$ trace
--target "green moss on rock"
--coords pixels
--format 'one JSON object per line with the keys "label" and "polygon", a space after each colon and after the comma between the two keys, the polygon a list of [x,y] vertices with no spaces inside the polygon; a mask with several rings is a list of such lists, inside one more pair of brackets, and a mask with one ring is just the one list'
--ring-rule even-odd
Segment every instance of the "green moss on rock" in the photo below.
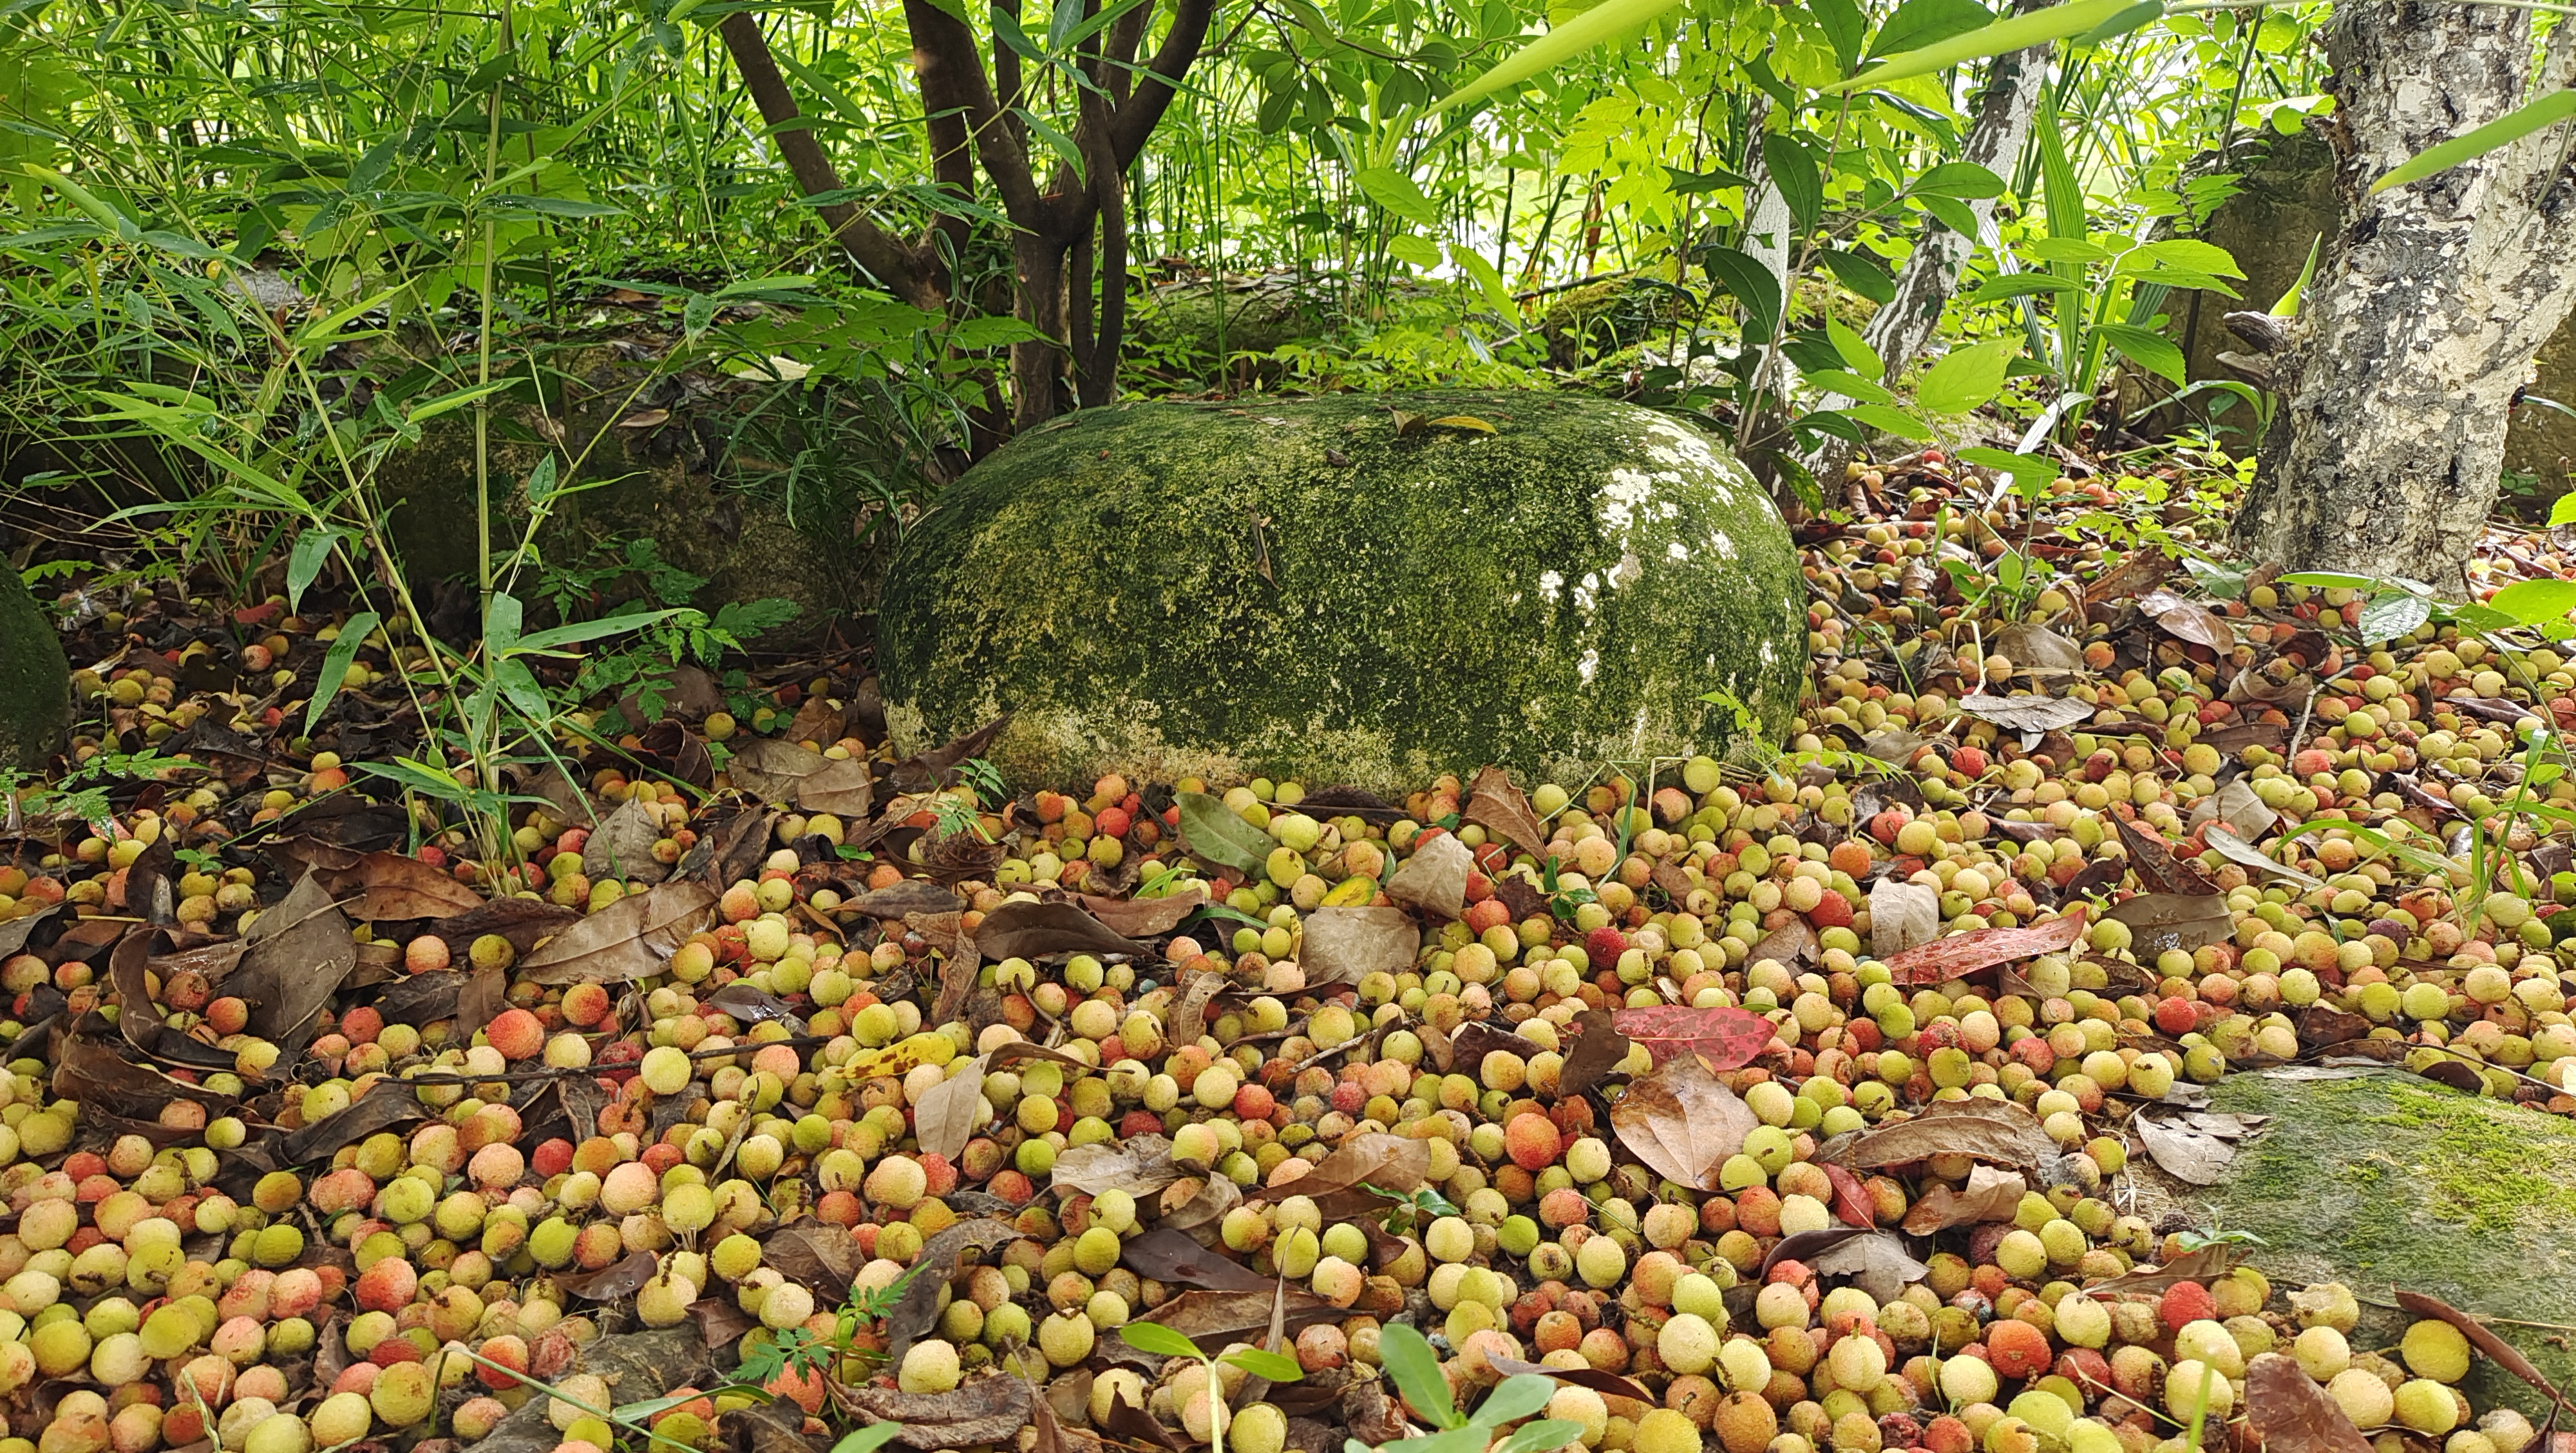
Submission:
{"label": "green moss on rock", "polygon": [[57,745],[71,718],[68,665],[57,631],[13,567],[0,559],[0,768],[34,770]]}
{"label": "green moss on rock", "polygon": [[[1491,761],[1533,772],[1577,773],[1602,762],[1725,752],[1740,743],[1733,712],[1700,696],[1729,691],[1774,735],[1793,711],[1805,664],[1804,587],[1790,538],[1764,494],[1719,447],[1684,424],[1637,407],[1567,395],[1460,392],[1225,405],[1153,403],[1077,415],[1020,438],[967,473],[908,536],[887,583],[879,639],[889,723],[905,748],[933,744],[1009,709],[1017,715],[989,755],[1024,783],[1077,782],[1105,770],[1228,778],[1259,771],[1394,790]],[[1423,423],[1447,415],[1485,421],[1494,431]]]}
{"label": "green moss on rock", "polygon": [[[2199,1195],[2210,1225],[2255,1233],[2265,1242],[2248,1259],[2280,1283],[2340,1280],[2363,1301],[2364,1321],[2351,1340],[2357,1348],[2393,1346],[2411,1319],[2393,1307],[2392,1288],[2425,1293],[2476,1314],[2561,1326],[2576,1321],[2576,1122],[2504,1102],[2467,1095],[2393,1071],[2337,1080],[2288,1080],[2257,1074],[2229,1075],[2213,1089],[2216,1109],[2275,1117],[2218,1185]],[[2538,1416],[2544,1400],[2528,1386],[2480,1358],[2467,1385],[2475,1404],[2504,1401]],[[2562,1387],[2576,1377],[2576,1352],[2545,1332],[2497,1328]]]}

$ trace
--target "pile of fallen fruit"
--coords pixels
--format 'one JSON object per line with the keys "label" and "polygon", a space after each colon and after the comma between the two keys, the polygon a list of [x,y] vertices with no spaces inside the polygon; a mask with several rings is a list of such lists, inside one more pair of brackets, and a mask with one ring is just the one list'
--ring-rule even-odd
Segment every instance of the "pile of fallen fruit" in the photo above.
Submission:
{"label": "pile of fallen fruit", "polygon": [[[696,709],[580,766],[530,776],[502,844],[359,767],[389,739],[402,656],[373,641],[324,731],[299,741],[294,696],[180,687],[207,666],[309,673],[326,620],[267,605],[193,624],[151,598],[90,623],[88,759],[156,747],[145,775],[94,780],[78,813],[13,812],[0,846],[1,1180],[0,1453],[474,1446],[507,1452],[852,1446],[1320,1450],[1454,1429],[1432,1452],[1573,1447],[1644,1453],[2136,1453],[2222,1443],[2283,1453],[2523,1453],[2540,1431],[2456,1390],[2492,1332],[2433,1303],[2395,1349],[2355,1347],[2352,1290],[2277,1292],[2231,1248],[2117,1210],[2161,1122],[2233,1066],[2360,1054],[2556,1112],[2576,1107],[2576,1032],[2558,950],[2576,787],[2529,739],[2569,713],[2576,677],[2540,636],[2477,634],[2419,613],[2392,641],[2362,639],[2366,589],[2236,581],[2236,600],[2193,599],[2164,554],[2027,542],[2026,520],[1935,512],[1928,492],[1906,520],[1811,534],[1817,692],[1787,756],[1521,788],[1493,769],[1395,801],[1315,783],[1126,783],[1003,796],[966,741],[900,762],[875,739],[857,681],[831,675],[760,689],[756,712]],[[2015,622],[1929,567],[2009,551],[2055,572]],[[1120,1329],[1149,1320],[1196,1344],[1190,1357]]]}

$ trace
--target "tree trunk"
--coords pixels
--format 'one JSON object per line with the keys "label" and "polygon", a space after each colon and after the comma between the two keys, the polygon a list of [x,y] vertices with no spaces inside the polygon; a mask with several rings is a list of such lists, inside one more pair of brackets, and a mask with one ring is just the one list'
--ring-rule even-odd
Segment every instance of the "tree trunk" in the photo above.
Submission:
{"label": "tree trunk", "polygon": [[2326,128],[2336,152],[2344,224],[2328,237],[2278,363],[2282,398],[2235,531],[2239,550],[2252,562],[2420,579],[2456,590],[2498,492],[2509,406],[2539,348],[2576,304],[2576,169],[2567,161],[2573,125],[2564,122],[2446,172],[2371,196],[2372,180],[2427,148],[2508,113],[2527,98],[2576,81],[2576,25],[2561,24],[2552,36],[2536,90],[2525,91],[2533,45],[2528,10],[2389,0],[2339,9],[2325,32],[2336,111]]}
{"label": "tree trunk", "polygon": [[[1863,330],[1864,340],[1885,365],[1881,382],[1892,384],[1930,339],[1975,247],[1996,241],[1993,197],[1967,202],[1980,232],[1974,239],[1942,226],[1928,227],[1897,277],[1893,301],[1880,307]],[[1960,158],[2008,178],[2024,149],[2047,82],[2052,46],[2039,46],[1997,57],[1989,69]],[[1823,489],[1834,490],[1858,449],[1849,441],[1829,436],[1809,464]],[[1817,405],[1821,409],[1840,409],[1854,401],[1834,394]],[[2020,0],[2015,9],[2024,13],[2044,7],[2050,0]]]}

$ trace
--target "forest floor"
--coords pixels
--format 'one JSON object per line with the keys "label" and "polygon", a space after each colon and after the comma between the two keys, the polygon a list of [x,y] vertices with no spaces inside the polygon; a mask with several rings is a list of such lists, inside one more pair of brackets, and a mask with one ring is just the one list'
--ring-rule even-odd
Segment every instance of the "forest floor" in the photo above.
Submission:
{"label": "forest floor", "polygon": [[2217,1182],[2260,1121],[2208,1111],[2204,1085],[2250,1068],[2375,1063],[2532,1111],[2576,1112],[2566,913],[2576,796],[2554,733],[2576,721],[2576,679],[2545,621],[2571,561],[2545,531],[2491,536],[2471,606],[2388,582],[2297,584],[2209,561],[2234,482],[2178,468],[2018,495],[1932,458],[1854,483],[1851,520],[1799,526],[1813,590],[1814,691],[1788,750],[1764,763],[1658,762],[1565,784],[1443,778],[1396,802],[1324,782],[1000,784],[966,741],[896,761],[859,652],[675,675],[661,719],[616,743],[511,773],[507,838],[474,830],[471,774],[442,766],[422,727],[448,707],[376,636],[308,731],[304,701],[333,655],[336,598],[242,600],[61,582],[83,715],[70,767],[22,793],[0,826],[0,984],[7,992],[0,1369],[12,1449],[567,1447],[1175,1449],[1313,1450],[1454,1427],[1463,1453],[1514,1423],[1513,1449],[2143,1453],[2159,1446],[2521,1453],[2531,1421],[2459,1389],[2477,1353],[2515,1365],[2497,1331],[2429,1302],[2395,1347],[2349,1336],[2377,1291],[2268,1283],[2264,1252],[2139,1190]]}

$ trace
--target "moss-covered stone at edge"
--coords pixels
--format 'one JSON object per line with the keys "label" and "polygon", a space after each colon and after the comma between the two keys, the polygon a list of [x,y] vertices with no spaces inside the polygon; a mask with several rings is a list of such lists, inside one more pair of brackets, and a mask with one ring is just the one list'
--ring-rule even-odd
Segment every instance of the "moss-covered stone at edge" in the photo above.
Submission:
{"label": "moss-covered stone at edge", "polygon": [[[2220,1229],[2251,1232],[2264,1240],[2247,1258],[2277,1283],[2343,1280],[2363,1301],[2364,1321],[2351,1340],[2356,1350],[2392,1348],[2411,1318],[2393,1307],[2392,1288],[2425,1293],[2474,1313],[2561,1328],[2576,1322],[2576,1123],[2531,1109],[2461,1093],[2393,1071],[2337,1080],[2284,1080],[2257,1074],[2229,1074],[2213,1088],[2217,1109],[2275,1117],[2235,1162],[2226,1180],[2198,1197]],[[2497,1330],[2562,1387],[2576,1380],[2576,1354],[2559,1331],[2499,1326]],[[2503,1401],[2539,1417],[2544,1398],[2482,1357],[2467,1383],[2473,1404]]]}
{"label": "moss-covered stone at edge", "polygon": [[0,558],[0,769],[33,770],[54,749],[71,718],[69,670],[59,635],[14,568]]}
{"label": "moss-covered stone at edge", "polygon": [[[1685,425],[1632,406],[1567,394],[1449,393],[1224,404],[1142,404],[1074,416],[1022,437],[969,472],[913,530],[888,578],[879,640],[890,725],[907,748],[935,742],[1010,708],[1018,715],[990,755],[1020,782],[1071,782],[1105,769],[1222,778],[1258,771],[1390,790],[1491,761],[1531,772],[1581,772],[1604,762],[1725,751],[1739,738],[1731,709],[1700,700],[1711,689],[1733,692],[1774,735],[1793,711],[1805,663],[1804,588],[1786,531],[1759,488],[1715,445]],[[1456,414],[1489,422],[1495,433],[1419,421]]]}

